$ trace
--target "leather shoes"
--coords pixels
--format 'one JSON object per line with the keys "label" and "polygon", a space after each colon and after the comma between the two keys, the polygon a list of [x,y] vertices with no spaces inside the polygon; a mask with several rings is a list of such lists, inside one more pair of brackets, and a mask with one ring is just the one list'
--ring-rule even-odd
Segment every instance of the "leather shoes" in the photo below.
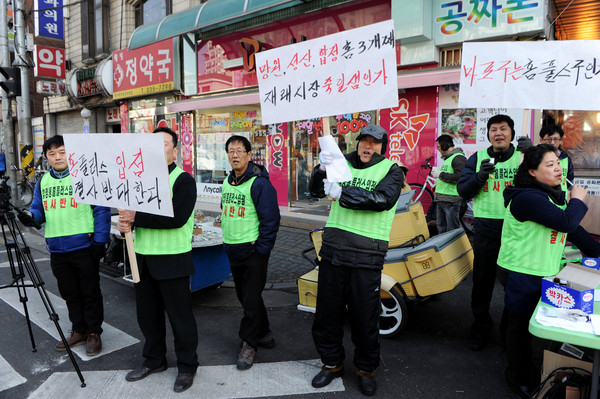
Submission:
{"label": "leather shoes", "polygon": [[321,388],[326,386],[331,383],[332,380],[343,375],[344,371],[343,365],[340,365],[334,368],[327,368],[324,366],[322,366],[322,370],[312,379],[312,386],[315,388]]}
{"label": "leather shoes", "polygon": [[88,356],[92,356],[96,355],[101,351],[102,347],[102,341],[99,334],[90,333],[87,338],[86,351],[86,355]]}
{"label": "leather shoes", "polygon": [[179,393],[184,391],[191,387],[193,383],[194,377],[196,373],[195,372],[187,373],[183,373],[181,372],[177,375],[174,386],[174,391]]}
{"label": "leather shoes", "polygon": [[[81,345],[85,344],[87,341],[87,334],[82,334],[75,331],[71,331],[70,336],[66,339],[67,345],[71,348]],[[66,351],[66,348],[62,340],[56,344],[55,349],[57,351]]]}
{"label": "leather shoes", "polygon": [[359,378],[360,388],[363,394],[367,396],[372,396],[376,393],[377,387],[376,382],[374,378],[374,372],[364,372],[357,369],[356,373]]}
{"label": "leather shoes", "polygon": [[135,369],[129,372],[126,376],[126,380],[131,382],[140,380],[145,378],[152,373],[156,373],[164,371],[168,368],[166,363],[157,368],[151,369],[147,367],[143,366],[141,368]]}

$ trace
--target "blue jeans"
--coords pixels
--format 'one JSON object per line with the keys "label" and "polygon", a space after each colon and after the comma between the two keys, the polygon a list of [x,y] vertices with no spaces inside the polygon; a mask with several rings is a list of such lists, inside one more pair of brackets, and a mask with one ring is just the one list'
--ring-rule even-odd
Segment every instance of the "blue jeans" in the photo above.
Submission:
{"label": "blue jeans", "polygon": [[459,219],[460,209],[462,201],[452,202],[440,201],[436,201],[436,222],[439,234],[461,227]]}

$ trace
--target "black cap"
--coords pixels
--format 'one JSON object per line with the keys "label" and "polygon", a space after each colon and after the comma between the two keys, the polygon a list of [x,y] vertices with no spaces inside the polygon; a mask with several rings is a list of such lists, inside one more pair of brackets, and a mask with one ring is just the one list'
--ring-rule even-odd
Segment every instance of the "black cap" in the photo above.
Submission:
{"label": "black cap", "polygon": [[362,129],[361,133],[356,137],[359,142],[363,137],[368,135],[372,137],[379,142],[387,142],[387,131],[379,125],[368,125]]}

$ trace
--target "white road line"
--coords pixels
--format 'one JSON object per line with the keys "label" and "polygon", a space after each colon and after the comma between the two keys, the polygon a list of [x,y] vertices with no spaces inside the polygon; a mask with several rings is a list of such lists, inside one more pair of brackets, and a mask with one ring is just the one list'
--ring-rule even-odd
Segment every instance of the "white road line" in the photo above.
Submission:
{"label": "white road line", "polygon": [[[10,263],[11,262],[8,261],[0,263],[0,268],[5,268],[9,267]],[[51,259],[49,258],[40,258],[38,259],[34,259],[36,263],[45,261],[49,261]]]}
{"label": "white road line", "polygon": [[17,373],[1,355],[0,358],[0,392],[22,384],[26,382],[27,380]]}
{"label": "white road line", "polygon": [[[102,350],[97,356],[90,357],[85,354],[85,345],[75,347],[73,350],[83,361],[89,361],[94,359],[139,342],[139,340],[104,322],[103,326],[102,341],[103,345]],[[57,340],[61,339],[60,338],[54,322],[49,319],[48,313],[42,302],[37,290],[31,288],[26,290],[29,301],[27,303],[31,321],[40,327]],[[48,292],[48,296],[55,310],[59,317],[59,323],[66,337],[68,337],[68,332],[71,328],[71,324],[68,318],[68,313],[65,302],[60,297]],[[2,300],[24,315],[23,305],[19,300],[18,294],[16,289],[5,289],[0,291],[0,299]],[[40,350],[54,350],[54,342],[51,348],[37,348]]]}
{"label": "white road line", "polygon": [[79,399],[100,398],[165,398],[209,398],[214,399],[249,398],[346,391],[341,378],[337,378],[324,388],[316,389],[311,386],[311,379],[319,372],[321,362],[317,360],[307,360],[272,363],[255,363],[251,369],[244,371],[237,370],[235,365],[215,366],[207,366],[199,368],[191,388],[182,393],[175,393],[172,389],[178,368],[174,367],[162,373],[153,374],[142,381],[134,382],[127,382],[124,377],[129,370],[95,371],[83,373],[87,386],[83,389],[75,372],[54,373],[27,399]]}

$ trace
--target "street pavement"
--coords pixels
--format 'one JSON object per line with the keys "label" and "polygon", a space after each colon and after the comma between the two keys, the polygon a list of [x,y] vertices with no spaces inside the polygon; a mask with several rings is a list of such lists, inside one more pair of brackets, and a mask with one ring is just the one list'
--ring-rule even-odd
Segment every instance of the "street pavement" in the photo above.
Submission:
{"label": "street pavement", "polygon": [[[128,371],[141,365],[143,339],[136,321],[134,291],[131,284],[120,278],[103,274],[101,281],[105,305],[104,348],[99,356],[86,357],[83,347],[75,348],[75,357],[87,386],[83,388],[66,353],[53,351],[58,334],[35,290],[27,289],[29,308],[37,350],[33,353],[17,289],[0,289],[1,342],[0,347],[0,398],[86,398],[248,398],[255,397],[278,398],[357,398],[362,396],[353,370],[352,347],[347,326],[344,339],[347,353],[345,376],[319,391],[311,387],[310,380],[319,371],[320,363],[311,338],[312,314],[297,310],[298,299],[296,278],[313,268],[311,264],[300,256],[302,250],[311,246],[308,233],[312,225],[288,218],[278,233],[277,243],[270,259],[267,289],[264,296],[277,345],[275,349],[261,349],[257,354],[255,365],[249,371],[238,371],[235,366],[239,345],[237,331],[242,314],[231,282],[226,282],[219,288],[205,289],[193,293],[194,312],[199,330],[199,369],[193,385],[188,391],[177,395],[172,389],[177,370],[171,334],[168,326],[168,370],[137,382],[126,382],[124,376]],[[513,398],[503,380],[505,359],[496,330],[490,343],[481,353],[468,350],[466,337],[471,320],[469,301],[471,285],[470,276],[455,289],[421,302],[410,304],[406,330],[394,338],[382,340],[381,365],[376,372],[379,398]],[[49,257],[41,234],[35,230],[23,229],[26,242],[31,249],[46,291],[59,316],[63,332],[67,334],[69,326],[66,310],[49,267]],[[5,250],[0,255],[0,285],[11,281]],[[499,321],[502,308],[502,292],[498,284],[493,300],[492,309],[494,319]],[[541,349],[547,342],[536,341],[536,360],[541,363]],[[323,222],[323,218],[316,218],[315,227]]]}

